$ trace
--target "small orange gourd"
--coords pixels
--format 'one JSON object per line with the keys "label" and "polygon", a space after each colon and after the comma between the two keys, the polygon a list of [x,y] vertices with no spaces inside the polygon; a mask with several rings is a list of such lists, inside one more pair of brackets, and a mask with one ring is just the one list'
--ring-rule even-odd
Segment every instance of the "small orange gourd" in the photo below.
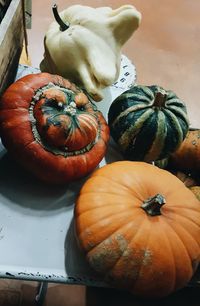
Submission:
{"label": "small orange gourd", "polygon": [[193,177],[189,174],[179,171],[175,171],[171,170],[172,173],[183,182],[185,186],[189,188],[197,185],[198,180],[197,179]]}
{"label": "small orange gourd", "polygon": [[117,288],[128,290],[136,295],[144,297],[163,297],[184,286],[189,282],[199,264],[200,256],[200,207],[199,202],[191,191],[175,176],[169,172],[147,163],[143,162],[119,161],[107,165],[95,171],[82,188],[75,207],[75,225],[77,238],[80,246],[85,253],[86,258],[92,268],[102,276],[103,280]]}
{"label": "small orange gourd", "polygon": [[196,198],[200,201],[200,186],[192,186],[191,188],[190,186],[190,190],[195,194]]}
{"label": "small orange gourd", "polygon": [[191,130],[187,133],[186,137],[179,148],[173,153],[170,157],[169,163],[174,167],[177,169],[184,171],[199,172],[200,170],[200,129],[193,129],[195,130]]}

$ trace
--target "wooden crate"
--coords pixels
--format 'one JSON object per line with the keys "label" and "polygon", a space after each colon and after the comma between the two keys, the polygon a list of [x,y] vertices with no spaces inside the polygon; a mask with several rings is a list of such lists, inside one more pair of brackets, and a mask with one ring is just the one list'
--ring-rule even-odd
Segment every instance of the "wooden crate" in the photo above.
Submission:
{"label": "wooden crate", "polygon": [[25,29],[24,6],[24,0],[12,0],[5,14],[3,19],[0,24],[0,97],[5,89],[13,82],[16,75],[17,70],[20,56],[22,51],[24,38],[25,38]]}

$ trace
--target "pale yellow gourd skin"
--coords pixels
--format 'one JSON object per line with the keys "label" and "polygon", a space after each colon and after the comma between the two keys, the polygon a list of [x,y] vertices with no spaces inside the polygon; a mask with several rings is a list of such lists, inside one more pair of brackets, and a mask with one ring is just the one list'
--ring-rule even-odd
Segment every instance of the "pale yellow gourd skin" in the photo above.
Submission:
{"label": "pale yellow gourd skin", "polygon": [[45,52],[43,61],[41,62],[40,69],[47,72],[56,73],[78,84],[83,86],[88,93],[94,100],[99,101],[103,98],[101,89],[114,83],[118,78],[120,70],[121,52],[121,48],[139,26],[141,19],[141,15],[133,5],[126,5],[114,10],[109,7],[104,7],[94,8],[87,6],[77,5],[73,5],[60,13],[60,17],[65,23],[69,23],[70,27],[66,31],[61,32],[57,22],[52,22],[45,36],[44,45],[45,43]]}

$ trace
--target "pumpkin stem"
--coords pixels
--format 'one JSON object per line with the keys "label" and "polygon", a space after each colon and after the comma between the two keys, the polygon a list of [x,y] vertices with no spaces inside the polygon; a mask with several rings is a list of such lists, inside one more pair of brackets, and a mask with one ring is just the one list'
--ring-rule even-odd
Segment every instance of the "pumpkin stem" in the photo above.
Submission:
{"label": "pumpkin stem", "polygon": [[141,206],[146,212],[148,214],[152,216],[161,215],[161,211],[160,210],[161,208],[166,202],[165,198],[162,195],[158,194],[154,196],[149,198],[143,202]]}
{"label": "pumpkin stem", "polygon": [[60,30],[63,31],[67,30],[69,27],[70,26],[68,22],[68,24],[64,23],[59,14],[57,9],[57,5],[55,3],[52,8],[54,17],[57,22],[60,26]]}
{"label": "pumpkin stem", "polygon": [[164,90],[160,90],[156,92],[153,105],[155,107],[161,108],[165,106],[165,103],[167,96],[166,92]]}

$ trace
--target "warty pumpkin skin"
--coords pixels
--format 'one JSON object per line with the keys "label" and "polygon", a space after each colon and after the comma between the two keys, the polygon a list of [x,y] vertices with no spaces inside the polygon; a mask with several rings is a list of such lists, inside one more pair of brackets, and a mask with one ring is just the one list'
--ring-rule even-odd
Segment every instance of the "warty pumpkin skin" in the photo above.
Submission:
{"label": "warty pumpkin skin", "polygon": [[117,288],[128,290],[136,295],[144,297],[163,297],[184,286],[189,282],[199,263],[200,257],[200,205],[193,193],[176,177],[167,171],[147,163],[142,162],[118,161],[107,165],[95,171],[83,186],[75,206],[75,224],[77,240],[81,248],[85,253],[86,258],[92,268],[100,274],[104,280]]}
{"label": "warty pumpkin skin", "polygon": [[179,148],[172,154],[170,156],[169,162],[172,168],[173,167],[183,171],[190,171],[199,174],[200,168],[200,129],[195,129],[193,130],[189,130],[186,136],[186,137]]}
{"label": "warty pumpkin skin", "polygon": [[1,99],[0,108],[0,134],[3,144],[11,155],[25,167],[40,179],[49,183],[53,183],[60,184],[76,180],[90,173],[99,163],[105,154],[109,137],[109,128],[102,114],[98,111],[96,107],[80,89],[76,85],[57,75],[53,75],[46,73],[40,73],[23,77],[14,83],[6,90]]}
{"label": "warty pumpkin skin", "polygon": [[134,160],[150,162],[163,159],[167,157],[178,148],[184,139],[189,129],[189,122],[185,103],[179,99],[173,91],[163,89],[162,87],[156,85],[148,86],[138,85],[131,88],[115,99],[111,105],[108,114],[108,122],[111,135],[119,147],[124,157],[129,160]]}

